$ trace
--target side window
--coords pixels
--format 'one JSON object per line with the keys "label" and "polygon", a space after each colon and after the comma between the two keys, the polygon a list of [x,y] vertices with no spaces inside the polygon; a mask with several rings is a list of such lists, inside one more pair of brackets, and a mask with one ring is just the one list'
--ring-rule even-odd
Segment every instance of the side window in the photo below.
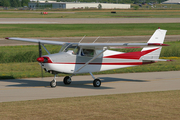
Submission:
{"label": "side window", "polygon": [[81,54],[81,56],[93,57],[94,55],[94,50],[92,49],[82,49]]}
{"label": "side window", "polygon": [[[103,53],[102,54],[100,54],[103,50],[96,50],[95,54],[96,53],[96,55],[99,55],[98,57],[101,58],[103,57]],[[100,54],[100,55],[99,54]]]}

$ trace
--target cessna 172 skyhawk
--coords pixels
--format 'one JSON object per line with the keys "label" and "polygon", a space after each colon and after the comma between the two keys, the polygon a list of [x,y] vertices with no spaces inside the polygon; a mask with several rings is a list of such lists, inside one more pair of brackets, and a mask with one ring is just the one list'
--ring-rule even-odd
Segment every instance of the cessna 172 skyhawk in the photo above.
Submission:
{"label": "cessna 172 skyhawk", "polygon": [[[71,43],[54,41],[40,40],[36,39],[18,38],[8,37],[5,39],[22,41],[39,43],[39,56],[37,59],[43,69],[48,72],[55,75],[53,80],[49,83],[51,87],[56,87],[56,75],[60,73],[64,73],[73,74],[70,76],[66,76],[63,81],[66,85],[70,84],[71,82],[71,77],[74,75],[81,73],[90,73],[93,79],[94,79],[93,84],[94,87],[100,87],[101,83],[100,79],[94,77],[92,73],[93,72],[103,71],[108,70],[122,68],[129,67],[146,64],[150,64],[155,62],[158,61],[168,61],[170,60],[160,59],[159,58],[162,46],[169,46],[165,44],[163,44],[166,33],[167,30],[157,29],[147,43],[79,43]],[[134,47],[141,46],[145,46],[141,51],[135,52],[130,52],[126,53],[109,50],[107,49],[111,47],[115,47],[117,46],[123,47],[136,46]],[[62,45],[61,49],[58,53],[54,54],[50,54],[49,52],[44,45],[45,44]],[[42,57],[41,49],[41,45],[45,49],[48,54],[49,55],[43,55]]]}

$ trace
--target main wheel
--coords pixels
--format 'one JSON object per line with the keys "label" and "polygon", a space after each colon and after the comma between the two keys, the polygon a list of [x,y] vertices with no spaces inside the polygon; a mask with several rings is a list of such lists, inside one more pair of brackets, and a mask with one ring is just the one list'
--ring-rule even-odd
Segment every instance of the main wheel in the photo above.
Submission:
{"label": "main wheel", "polygon": [[63,81],[65,85],[67,85],[71,84],[71,78],[68,76],[66,76]]}
{"label": "main wheel", "polygon": [[53,79],[50,83],[50,85],[52,88],[56,87],[56,81]]}
{"label": "main wheel", "polygon": [[100,87],[101,85],[101,81],[99,79],[95,79],[93,82],[93,86],[96,87]]}

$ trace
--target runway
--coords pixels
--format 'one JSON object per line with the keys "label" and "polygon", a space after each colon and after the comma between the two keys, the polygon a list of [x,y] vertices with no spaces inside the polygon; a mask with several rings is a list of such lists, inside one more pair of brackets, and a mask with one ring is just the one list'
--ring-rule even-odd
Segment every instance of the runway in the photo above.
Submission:
{"label": "runway", "polygon": [[43,79],[39,78],[16,79],[0,80],[0,102],[18,101],[29,100],[46,99],[57,98],[72,97],[87,96],[102,95],[113,94],[132,93],[143,92],[156,91],[179,90],[180,90],[180,77],[179,75],[180,71],[170,71],[166,72],[159,72],[137,73],[115,74],[99,75],[95,75],[95,77],[101,78],[102,82],[101,87],[97,88],[93,87],[92,83],[93,81],[92,77],[90,75],[86,76],[73,76],[71,85],[64,85],[62,81],[64,77],[61,77],[57,78],[57,86],[56,88],[52,88],[49,86],[49,82],[53,79],[52,77],[44,78]]}
{"label": "runway", "polygon": [[0,24],[108,24],[127,23],[180,23],[180,18],[0,18]]}

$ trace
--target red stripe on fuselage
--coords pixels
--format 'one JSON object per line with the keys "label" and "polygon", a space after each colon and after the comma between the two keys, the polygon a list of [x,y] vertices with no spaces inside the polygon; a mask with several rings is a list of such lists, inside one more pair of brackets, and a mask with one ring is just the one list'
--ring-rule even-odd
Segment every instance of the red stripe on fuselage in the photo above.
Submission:
{"label": "red stripe on fuselage", "polygon": [[[123,63],[89,63],[89,65],[139,65],[148,64],[155,63],[153,62],[125,62]],[[70,63],[56,62],[51,63],[54,64],[86,64],[84,63]]]}
{"label": "red stripe on fuselage", "polygon": [[152,49],[144,51],[132,52],[119,54],[102,57],[105,58],[110,58],[123,59],[138,59],[142,56],[154,51],[160,48],[154,48],[156,49]]}

